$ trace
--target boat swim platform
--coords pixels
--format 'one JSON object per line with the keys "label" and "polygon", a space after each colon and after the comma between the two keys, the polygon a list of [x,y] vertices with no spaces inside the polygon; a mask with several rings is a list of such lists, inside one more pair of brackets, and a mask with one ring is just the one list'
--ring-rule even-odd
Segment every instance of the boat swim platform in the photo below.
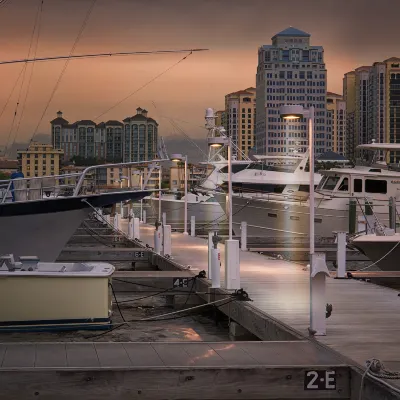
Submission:
{"label": "boat swim platform", "polygon": [[341,364],[338,358],[309,341],[279,342],[195,342],[142,343],[126,342],[113,343],[88,341],[72,343],[14,343],[0,344],[0,399],[47,399],[67,400],[74,398],[89,400],[113,399],[117,400],[140,399],[150,400],[201,399],[250,399],[278,399],[282,400],[305,399],[351,399],[351,392],[357,392],[352,375],[354,371],[348,366]]}
{"label": "boat swim platform", "polygon": [[[380,360],[395,370],[400,371],[400,298],[396,290],[362,281],[350,279],[327,279],[327,302],[333,305],[332,315],[327,320],[327,336],[309,337],[309,272],[301,265],[282,260],[278,260],[255,253],[240,251],[241,285],[251,298],[251,302],[237,301],[218,307],[223,312],[261,340],[311,340],[341,356],[345,362],[356,366],[361,371],[365,370],[366,361],[373,358]],[[207,240],[178,233],[172,233],[172,258],[165,258],[154,253],[150,256],[152,264],[163,270],[191,270],[195,276],[200,271],[208,269],[208,247]],[[141,224],[141,242],[153,247],[154,226]],[[195,290],[201,292],[210,292],[210,280],[197,278]],[[224,248],[221,244],[221,284],[224,279]],[[202,297],[207,301],[215,300],[211,294]],[[122,229],[127,231],[127,222],[122,220]],[[215,289],[220,293],[230,293],[223,289]],[[391,381],[400,387],[400,381]]]}

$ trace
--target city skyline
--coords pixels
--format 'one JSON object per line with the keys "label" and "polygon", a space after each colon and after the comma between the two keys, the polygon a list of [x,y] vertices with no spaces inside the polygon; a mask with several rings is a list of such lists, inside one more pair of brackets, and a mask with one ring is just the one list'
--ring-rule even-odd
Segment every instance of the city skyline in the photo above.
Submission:
{"label": "city skyline", "polygon": [[[147,108],[160,124],[160,136],[169,136],[175,132],[166,117],[175,118],[190,136],[197,139],[205,137],[206,131],[202,128],[205,108],[223,109],[225,94],[255,85],[258,47],[268,42],[275,33],[292,26],[310,33],[314,43],[324,47],[328,78],[327,91],[342,93],[342,80],[345,73],[361,65],[365,65],[400,54],[400,46],[396,41],[394,18],[400,6],[386,1],[380,2],[381,19],[375,21],[375,15],[368,7],[371,1],[336,2],[332,4],[320,4],[310,1],[285,1],[275,4],[272,12],[264,1],[237,2],[230,0],[229,12],[225,12],[226,1],[185,2],[180,0],[170,0],[167,7],[162,1],[141,2],[120,0],[113,2],[98,0],[74,53],[79,54],[90,52],[169,49],[204,47],[211,51],[192,55],[116,108],[97,119],[107,109],[182,58],[181,54],[71,61],[58,89],[38,129],[38,133],[50,134],[50,121],[60,108],[72,120],[90,118],[97,122],[113,119],[119,120],[133,113],[138,106]],[[50,3],[44,0],[37,56],[68,55],[91,1],[54,1]],[[39,1],[13,0],[0,9],[0,41],[4,59],[17,59],[26,57],[34,21]],[[28,99],[16,138],[17,142],[29,139],[39,121],[64,62],[35,63]],[[0,113],[22,68],[21,64],[0,66],[3,87],[0,96]],[[0,121],[0,144],[4,144],[9,136],[18,96],[18,86]],[[15,137],[15,133],[22,110],[26,90],[22,90],[21,100],[11,137]],[[286,11],[296,4],[298,8],[295,17]],[[28,66],[25,89],[33,64]],[[361,19],[358,6],[362,3],[364,12]],[[140,18],[142,13],[152,18]],[[339,6],[346,5],[346,12]]]}

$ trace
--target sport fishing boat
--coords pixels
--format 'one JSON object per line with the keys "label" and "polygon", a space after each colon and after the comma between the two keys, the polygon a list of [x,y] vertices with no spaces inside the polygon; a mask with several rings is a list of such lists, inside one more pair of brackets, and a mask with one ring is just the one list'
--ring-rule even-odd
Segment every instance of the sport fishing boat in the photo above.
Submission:
{"label": "sport fishing boat", "polygon": [[[261,169],[257,165],[233,176],[233,226],[235,233],[239,233],[239,226],[242,221],[247,221],[249,236],[290,238],[297,237],[308,237],[309,229],[309,188],[308,183],[309,173],[304,171],[305,164],[308,154],[298,166],[292,175]],[[335,168],[315,174],[315,183],[319,185],[315,190],[315,233],[317,238],[334,238],[333,231],[349,231],[349,204],[351,199],[356,202],[356,219],[364,218],[366,209],[373,207],[375,214],[384,224],[388,222],[388,202],[390,197],[398,198],[400,187],[400,174],[399,169],[381,162],[376,163],[376,154],[391,151],[400,151],[400,144],[384,144],[374,143],[357,146],[361,150],[371,151],[375,153],[369,166],[357,166],[353,168]],[[223,207],[225,203],[225,195],[222,193],[215,196]]]}
{"label": "sport fishing boat", "polygon": [[148,195],[155,190],[122,189],[114,191],[102,191],[87,180],[88,174],[102,168],[132,166],[138,163],[120,163],[93,166],[86,168],[82,173],[51,176],[11,179],[6,181],[0,181],[0,255],[11,254],[15,256],[37,256],[43,262],[54,262],[67,242],[91,211],[99,207],[108,207],[119,202],[129,200],[137,201]]}

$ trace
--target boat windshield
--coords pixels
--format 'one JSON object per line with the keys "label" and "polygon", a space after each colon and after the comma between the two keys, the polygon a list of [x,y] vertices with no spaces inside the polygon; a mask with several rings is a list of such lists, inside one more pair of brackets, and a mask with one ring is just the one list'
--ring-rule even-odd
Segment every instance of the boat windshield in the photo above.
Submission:
{"label": "boat windshield", "polygon": [[334,190],[340,178],[341,177],[332,176],[328,176],[323,183],[323,185],[321,188],[321,189],[330,191]]}

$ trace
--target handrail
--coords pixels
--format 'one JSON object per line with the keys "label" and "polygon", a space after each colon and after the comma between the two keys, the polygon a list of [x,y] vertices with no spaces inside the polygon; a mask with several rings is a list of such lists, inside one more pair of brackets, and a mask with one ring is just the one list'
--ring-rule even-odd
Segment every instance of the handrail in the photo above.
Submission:
{"label": "handrail", "polygon": [[121,167],[126,167],[126,166],[142,164],[149,163],[159,163],[165,161],[171,161],[168,159],[157,159],[153,160],[146,161],[130,162],[125,163],[103,164],[94,166],[90,166],[88,167],[83,171],[81,176],[78,182],[73,195],[76,196],[78,195],[81,188],[86,175],[89,171],[94,170],[98,168],[102,168]]}

